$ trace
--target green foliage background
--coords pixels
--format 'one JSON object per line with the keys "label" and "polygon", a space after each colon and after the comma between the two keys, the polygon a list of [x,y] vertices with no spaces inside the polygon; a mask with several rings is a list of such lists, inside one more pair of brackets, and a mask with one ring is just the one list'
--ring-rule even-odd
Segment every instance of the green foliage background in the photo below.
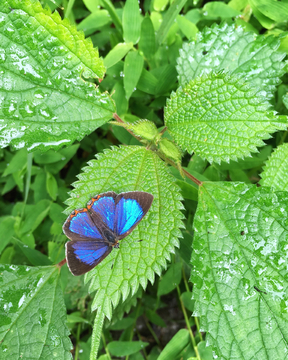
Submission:
{"label": "green foliage background", "polygon": [[[287,154],[287,102],[288,5],[287,1],[259,0],[205,1],[177,0],[113,1],[107,0],[2,0],[0,7],[0,237],[0,359],[9,359],[106,359],[119,358],[159,360],[264,359],[282,360],[288,358],[288,278],[287,241],[288,237]],[[63,222],[73,209],[85,207],[91,197],[110,190],[118,192],[138,190],[150,192],[155,197],[151,209],[134,231],[102,262],[83,277],[73,277],[64,263],[66,238],[62,231]]]}

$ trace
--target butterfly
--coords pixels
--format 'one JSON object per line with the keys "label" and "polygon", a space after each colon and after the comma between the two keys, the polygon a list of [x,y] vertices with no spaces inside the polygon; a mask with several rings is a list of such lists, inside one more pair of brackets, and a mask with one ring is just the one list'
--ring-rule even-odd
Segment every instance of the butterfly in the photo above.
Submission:
{"label": "butterfly", "polygon": [[66,243],[66,256],[67,264],[72,274],[76,276],[84,274],[92,269],[108,256],[114,247],[119,248],[118,242],[130,234],[147,213],[153,201],[153,197],[150,193],[138,191],[124,192],[117,195],[115,192],[109,191],[92,198],[87,204],[86,208],[74,210],[68,217],[63,226],[63,231],[67,237],[71,240]]}

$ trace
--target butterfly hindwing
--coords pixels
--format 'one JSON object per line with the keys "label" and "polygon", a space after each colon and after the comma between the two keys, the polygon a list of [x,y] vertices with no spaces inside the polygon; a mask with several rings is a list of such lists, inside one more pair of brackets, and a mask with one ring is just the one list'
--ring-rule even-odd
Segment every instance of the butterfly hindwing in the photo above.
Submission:
{"label": "butterfly hindwing", "polygon": [[92,219],[89,213],[85,207],[84,209],[74,210],[69,216],[63,226],[63,230],[66,236],[70,239],[75,241],[78,240],[84,240],[93,238],[94,239],[103,240],[102,236]]}
{"label": "butterfly hindwing", "polygon": [[112,247],[106,242],[101,241],[101,239],[90,239],[85,241],[68,241],[66,244],[66,254],[67,264],[72,274],[76,276],[84,274],[89,271],[97,265],[111,253]]}
{"label": "butterfly hindwing", "polygon": [[116,210],[114,230],[116,234],[118,241],[129,235],[147,213],[153,201],[153,196],[149,193],[137,191],[132,192],[128,192],[122,193],[117,196],[115,200],[116,206]]}

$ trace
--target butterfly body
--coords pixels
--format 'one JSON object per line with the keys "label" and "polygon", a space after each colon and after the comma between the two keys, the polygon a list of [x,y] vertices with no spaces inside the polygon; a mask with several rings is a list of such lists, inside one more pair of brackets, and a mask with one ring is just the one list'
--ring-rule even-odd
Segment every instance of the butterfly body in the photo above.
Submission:
{"label": "butterfly body", "polygon": [[91,199],[87,204],[87,208],[74,210],[68,217],[63,226],[63,230],[65,234],[71,241],[66,243],[66,257],[68,266],[73,275],[81,275],[87,272],[100,263],[103,259],[109,255],[113,248],[119,248],[119,241],[129,235],[147,213],[153,201],[153,196],[145,192],[136,191],[122,193],[117,195],[114,191],[101,194]]}

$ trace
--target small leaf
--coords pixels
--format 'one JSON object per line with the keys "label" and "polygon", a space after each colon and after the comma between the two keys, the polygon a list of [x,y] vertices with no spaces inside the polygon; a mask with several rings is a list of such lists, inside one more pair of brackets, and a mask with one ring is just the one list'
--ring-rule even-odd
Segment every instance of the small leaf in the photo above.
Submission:
{"label": "small leaf", "polygon": [[281,145],[274,151],[269,159],[266,163],[261,176],[262,180],[260,180],[260,184],[264,186],[271,186],[275,190],[288,191],[288,179],[287,175],[288,171],[288,143],[284,143],[286,144]]}
{"label": "small leaf", "polygon": [[171,159],[177,163],[181,162],[181,158],[182,156],[181,152],[177,146],[170,140],[166,138],[162,138],[158,143],[160,152],[165,156]]}
{"label": "small leaf", "polygon": [[[258,12],[260,12],[266,17],[273,20],[275,23],[279,23],[287,21],[288,16],[288,12],[287,3],[283,2],[267,0],[249,0],[249,5],[250,3],[254,13],[254,9],[256,8]],[[265,22],[262,24],[261,19],[259,19],[259,22],[264,26]]]}
{"label": "small leaf", "polygon": [[156,40],[158,44],[162,44],[166,37],[168,33],[171,26],[182,9],[185,4],[187,0],[174,0],[173,2],[165,14],[165,15],[157,33]]}
{"label": "small leaf", "polygon": [[130,130],[132,130],[135,135],[140,137],[141,138],[149,141],[153,141],[158,135],[158,131],[156,125],[152,122],[148,120],[141,120],[137,122],[130,124],[126,124],[125,128],[126,127]]}
{"label": "small leaf", "polygon": [[143,67],[144,61],[143,57],[137,52],[139,51],[130,51],[126,56],[124,64],[124,87],[126,94],[127,101],[129,99],[132,93],[136,90],[136,86],[141,75]]}
{"label": "small leaf", "polygon": [[107,346],[108,351],[113,355],[119,357],[132,355],[131,354],[137,353],[149,345],[149,343],[140,341],[111,341]]}
{"label": "small leaf", "polygon": [[178,15],[177,18],[177,24],[178,24],[180,29],[187,38],[187,39],[192,40],[190,39],[195,39],[198,32],[199,31],[196,25],[183,16]]}
{"label": "small leaf", "polygon": [[133,46],[133,43],[131,42],[129,43],[118,43],[106,56],[104,60],[104,64],[107,69],[111,67],[121,60]]}
{"label": "small leaf", "polygon": [[249,86],[237,77],[222,73],[216,74],[211,73],[195,80],[171,95],[171,99],[167,103],[165,110],[165,123],[169,131],[179,145],[190,153],[194,152],[210,162],[214,161],[219,163],[223,161],[235,160],[240,157],[247,156],[252,152],[257,152],[257,146],[264,146],[263,139],[268,139],[271,133],[279,129],[287,129],[287,116],[277,116],[272,111],[268,111],[270,106],[265,97],[255,89]]}
{"label": "small leaf", "polygon": [[187,309],[192,312],[194,311],[194,305],[195,301],[193,300],[192,299],[192,292],[187,292],[189,291],[185,292],[181,294],[181,298],[186,309]]}
{"label": "small leaf", "polygon": [[174,263],[176,264],[172,264],[161,280],[158,287],[157,296],[161,296],[169,293],[175,289],[177,285],[179,285],[182,278],[182,264],[180,263]]}
{"label": "small leaf", "polygon": [[99,10],[98,8],[98,10],[94,12],[88,16],[77,25],[77,29],[79,30],[83,30],[84,32],[90,30],[96,31],[97,30],[103,26],[110,23],[111,22],[111,18],[109,15],[108,11],[104,10]]}
{"label": "small leaf", "polygon": [[[288,301],[287,260],[286,251],[288,232],[287,228],[288,198],[288,192],[274,192],[268,187],[258,187],[241,183],[206,183],[199,187],[199,202],[194,221],[195,230],[191,263],[193,267],[191,280],[194,284],[193,289],[193,297],[196,301],[194,315],[201,316],[201,329],[207,332],[207,341],[212,347],[218,358],[229,359],[232,351],[236,359],[252,359],[257,354],[263,353],[264,358],[277,360],[281,360],[288,349],[286,338],[288,334],[286,323],[288,318],[286,305]],[[259,293],[256,288],[265,291]],[[222,335],[225,328],[225,336]]]}
{"label": "small leaf", "polygon": [[[71,350],[72,344],[69,338],[69,333],[66,323],[66,312],[63,299],[63,295],[60,284],[59,271],[57,267],[47,267],[33,268],[25,266],[7,265],[0,265],[1,277],[0,299],[1,304],[0,311],[0,327],[1,359],[5,360],[18,359],[51,359],[51,353],[55,359],[61,360],[72,359]],[[31,337],[33,340],[33,345],[31,346]]]}
{"label": "small leaf", "polygon": [[6,217],[0,218],[1,222],[0,223],[0,240],[1,238],[0,245],[0,255],[10,241],[14,233],[14,228],[15,218],[8,216],[10,217]]}
{"label": "small leaf", "polygon": [[68,145],[77,139],[79,140],[109,120],[115,110],[113,102],[107,93],[101,94],[98,88],[92,83],[83,81],[80,75],[87,78],[103,78],[105,70],[103,60],[99,58],[98,52],[93,47],[92,42],[84,39],[84,34],[77,32],[75,27],[70,25],[66,20],[62,20],[57,12],[51,14],[50,10],[42,8],[39,2],[35,0],[27,1],[3,0],[0,5],[0,55],[1,78],[0,91],[6,94],[0,108],[0,117],[4,120],[1,125],[0,142],[1,147],[11,145],[15,148],[21,148],[25,146],[29,151],[37,149],[45,151],[51,148],[58,149],[64,145]]}
{"label": "small leaf", "polygon": [[234,9],[227,4],[226,4],[222,2],[212,1],[204,5],[202,10],[205,15],[205,19],[215,19],[219,18],[224,19],[236,17],[241,15],[241,12]]}
{"label": "small leaf", "polygon": [[141,20],[139,5],[138,0],[126,0],[123,11],[123,34],[124,40],[127,44],[128,43],[132,42],[133,44],[137,44],[140,38]]}
{"label": "small leaf", "polygon": [[119,82],[116,82],[112,90],[113,94],[112,97],[115,102],[116,106],[117,114],[120,114],[118,115],[123,116],[123,114],[127,113],[128,109],[128,103],[122,81],[117,81]]}
{"label": "small leaf", "polygon": [[142,91],[152,95],[156,94],[156,88],[158,84],[158,81],[156,77],[150,72],[143,68],[142,73],[137,85],[137,88]]}
{"label": "small leaf", "polygon": [[190,340],[189,332],[185,329],[180,329],[173,337],[164,348],[161,353],[157,360],[176,359],[181,353],[185,347],[189,344]]}
{"label": "small leaf", "polygon": [[22,149],[18,151],[14,154],[14,155],[9,163],[3,173],[3,176],[6,176],[15,172],[22,170],[27,164],[27,151],[26,149]]}
{"label": "small leaf", "polygon": [[57,197],[58,189],[57,181],[56,180],[54,176],[48,172],[46,174],[46,189],[51,198],[55,201]]}
{"label": "small leaf", "polygon": [[165,327],[167,326],[165,322],[156,312],[146,308],[145,313],[149,321],[154,324],[161,327]]}
{"label": "small leaf", "polygon": [[153,24],[149,16],[146,15],[141,24],[141,33],[139,42],[138,47],[139,45],[139,51],[142,51],[144,55],[147,59],[150,59],[155,54],[156,48],[155,33],[154,29]]}

